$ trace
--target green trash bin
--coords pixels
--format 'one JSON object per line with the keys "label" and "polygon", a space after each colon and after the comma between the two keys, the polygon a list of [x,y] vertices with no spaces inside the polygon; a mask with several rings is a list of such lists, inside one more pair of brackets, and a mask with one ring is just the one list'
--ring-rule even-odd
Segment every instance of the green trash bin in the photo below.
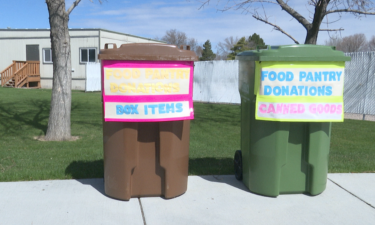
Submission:
{"label": "green trash bin", "polygon": [[343,122],[343,85],[345,61],[349,61],[351,57],[347,57],[341,52],[332,47],[312,45],[288,45],[286,46],[267,46],[267,49],[261,49],[239,53],[236,57],[239,62],[239,89],[241,97],[241,149],[235,152],[235,168],[236,178],[242,180],[251,192],[267,196],[277,196],[281,194],[302,193],[317,195],[325,191],[327,179],[331,129],[331,122]]}

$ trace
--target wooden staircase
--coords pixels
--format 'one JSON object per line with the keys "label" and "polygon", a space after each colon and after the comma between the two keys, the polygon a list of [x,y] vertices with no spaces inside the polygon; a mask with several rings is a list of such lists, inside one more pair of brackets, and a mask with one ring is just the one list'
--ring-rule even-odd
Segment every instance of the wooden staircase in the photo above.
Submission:
{"label": "wooden staircase", "polygon": [[0,73],[1,79],[1,86],[20,88],[22,87],[31,88],[40,88],[40,61],[13,61],[13,63]]}

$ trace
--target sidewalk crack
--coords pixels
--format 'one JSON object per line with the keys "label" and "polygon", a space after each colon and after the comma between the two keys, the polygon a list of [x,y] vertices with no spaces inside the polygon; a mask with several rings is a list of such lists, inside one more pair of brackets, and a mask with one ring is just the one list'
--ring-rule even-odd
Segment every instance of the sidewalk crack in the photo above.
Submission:
{"label": "sidewalk crack", "polygon": [[142,204],[140,198],[138,198],[139,203],[141,211],[143,221],[144,225],[147,225],[146,222],[144,213]]}
{"label": "sidewalk crack", "polygon": [[375,207],[369,203],[367,202],[363,199],[351,192],[340,185],[329,178],[326,178],[335,184],[339,187],[347,192],[361,201],[368,205],[374,209],[375,209]]}

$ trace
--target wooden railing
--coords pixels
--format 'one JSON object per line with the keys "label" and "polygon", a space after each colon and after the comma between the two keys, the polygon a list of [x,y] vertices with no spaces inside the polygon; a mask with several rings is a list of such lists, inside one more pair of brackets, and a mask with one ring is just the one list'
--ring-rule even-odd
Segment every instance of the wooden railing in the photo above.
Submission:
{"label": "wooden railing", "polygon": [[21,87],[27,82],[29,77],[40,77],[40,62],[38,61],[13,61],[13,63],[4,70],[1,73],[1,85],[4,86],[6,85],[8,81],[14,79],[15,83],[14,82],[14,87]]}
{"label": "wooden railing", "polygon": [[15,87],[22,87],[27,79],[29,77],[33,77],[40,76],[40,62],[38,61],[27,61],[15,74]]}
{"label": "wooden railing", "polygon": [[0,73],[1,77],[1,85],[4,86],[5,86],[7,82],[11,80],[15,75],[16,72],[26,64],[26,61],[12,61],[14,62]]}

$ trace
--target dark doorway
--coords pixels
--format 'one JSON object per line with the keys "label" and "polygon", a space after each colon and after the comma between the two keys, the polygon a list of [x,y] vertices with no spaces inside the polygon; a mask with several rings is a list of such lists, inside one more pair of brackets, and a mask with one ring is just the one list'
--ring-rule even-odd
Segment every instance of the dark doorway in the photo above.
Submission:
{"label": "dark doorway", "polygon": [[26,45],[26,61],[39,61],[39,45]]}

